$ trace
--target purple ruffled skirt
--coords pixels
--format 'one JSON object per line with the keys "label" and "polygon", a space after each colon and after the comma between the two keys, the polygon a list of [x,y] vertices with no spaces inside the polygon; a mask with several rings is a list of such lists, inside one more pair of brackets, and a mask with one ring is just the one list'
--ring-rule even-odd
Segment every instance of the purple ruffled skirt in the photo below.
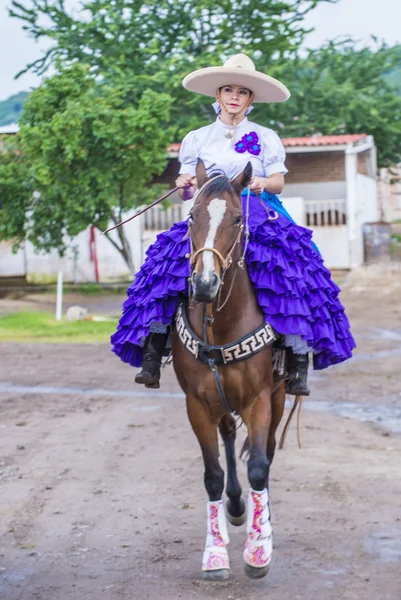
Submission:
{"label": "purple ruffled skirt", "polygon": [[[250,236],[246,259],[249,276],[265,318],[279,334],[300,336],[314,352],[314,369],[322,369],[350,358],[355,344],[350,331],[350,326],[339,298],[340,289],[331,279],[330,273],[324,265],[320,254],[312,245],[312,231],[295,224],[281,213],[276,221],[268,221],[268,213],[258,197],[250,196]],[[157,331],[158,327],[171,325],[177,308],[183,296],[187,295],[190,270],[189,260],[185,257],[190,251],[187,220],[176,224],[169,231],[159,234],[156,241],[148,250],[146,260],[137,274],[134,282],[127,291],[128,297],[123,306],[123,313],[116,331],[111,338],[113,352],[125,362],[137,367],[142,363],[144,341],[150,330]]]}

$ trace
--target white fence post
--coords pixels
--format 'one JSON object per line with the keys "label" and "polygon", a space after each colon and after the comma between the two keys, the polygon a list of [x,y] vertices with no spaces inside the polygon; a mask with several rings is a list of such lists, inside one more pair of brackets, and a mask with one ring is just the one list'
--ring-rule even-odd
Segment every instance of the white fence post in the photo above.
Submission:
{"label": "white fence post", "polygon": [[56,321],[60,321],[62,317],[62,307],[63,285],[63,274],[62,270],[58,270],[57,285],[57,289],[56,310]]}

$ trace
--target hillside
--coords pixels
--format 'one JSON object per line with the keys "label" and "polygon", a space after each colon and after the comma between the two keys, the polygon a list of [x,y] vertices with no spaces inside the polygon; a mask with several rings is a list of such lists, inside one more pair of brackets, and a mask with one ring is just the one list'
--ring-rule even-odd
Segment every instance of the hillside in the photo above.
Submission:
{"label": "hillside", "polygon": [[20,92],[12,96],[5,100],[0,102],[0,126],[3,126],[18,122],[21,114],[22,110],[23,103],[28,95],[28,92]]}

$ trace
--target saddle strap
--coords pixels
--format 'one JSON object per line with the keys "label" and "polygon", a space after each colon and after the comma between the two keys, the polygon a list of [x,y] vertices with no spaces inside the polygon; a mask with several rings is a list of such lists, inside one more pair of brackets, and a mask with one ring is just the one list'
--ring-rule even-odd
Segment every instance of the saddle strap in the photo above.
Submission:
{"label": "saddle strap", "polygon": [[216,365],[213,359],[209,359],[208,363],[213,375],[216,387],[220,397],[223,406],[225,410],[229,413],[233,412],[229,404],[226,396],[224,390]]}

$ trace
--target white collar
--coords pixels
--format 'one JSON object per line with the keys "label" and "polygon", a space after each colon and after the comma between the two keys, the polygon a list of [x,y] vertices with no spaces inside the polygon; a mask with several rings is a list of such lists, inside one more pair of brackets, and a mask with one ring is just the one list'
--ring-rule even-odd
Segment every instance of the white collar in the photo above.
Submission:
{"label": "white collar", "polygon": [[[227,125],[222,122],[219,116],[216,119],[216,125],[225,130],[232,129],[233,129],[233,125]],[[249,122],[247,117],[246,117],[237,125],[236,125],[235,129],[238,130],[249,125]]]}

